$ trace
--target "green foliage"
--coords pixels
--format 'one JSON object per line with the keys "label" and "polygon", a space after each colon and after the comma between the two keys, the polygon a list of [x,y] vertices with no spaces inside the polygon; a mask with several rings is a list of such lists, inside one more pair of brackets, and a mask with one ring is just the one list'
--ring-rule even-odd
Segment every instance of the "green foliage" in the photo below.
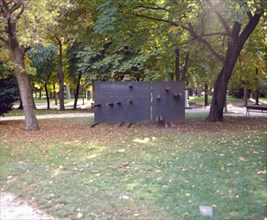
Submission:
{"label": "green foliage", "polygon": [[48,78],[46,76],[52,72],[55,71],[56,63],[56,59],[58,51],[57,47],[56,47],[52,45],[46,46],[42,44],[39,44],[34,48],[29,51],[28,54],[30,57],[32,61],[32,65],[36,68],[38,76],[39,77],[44,79]]}
{"label": "green foliage", "polygon": [[146,66],[147,60],[154,56],[151,54],[144,54],[131,48],[127,46],[121,47],[113,44],[113,42],[107,42],[101,47],[88,47],[83,50],[79,54],[81,61],[78,65],[79,69],[86,74],[88,80],[92,82],[98,80],[143,80],[145,76],[144,74],[147,68]]}
{"label": "green foliage", "polygon": [[[2,71],[0,69],[0,89],[1,87],[0,94],[0,116],[5,114],[12,110],[13,103],[18,100],[19,100],[19,91],[18,89],[16,80],[14,76],[3,77]],[[1,64],[0,67],[2,66]]]}
{"label": "green foliage", "polygon": [[[262,82],[266,81],[267,74],[266,70],[267,64],[267,56],[266,52],[267,46],[267,42],[265,42],[265,33],[267,29],[267,24],[262,21],[252,34],[248,40],[246,46],[241,53],[230,82],[229,88],[233,89],[237,91],[245,87],[251,90],[262,88]],[[258,75],[256,75],[256,67],[258,70]]]}
{"label": "green foliage", "polygon": [[[95,31],[101,34],[106,34],[107,38],[115,44],[126,45],[138,45],[141,54],[151,53],[156,55],[151,59],[147,59],[146,65],[151,68],[146,78],[151,79],[169,78],[170,74],[174,72],[175,66],[175,49],[179,48],[181,52],[180,62],[180,66],[183,66],[185,54],[190,51],[190,57],[189,70],[190,76],[186,80],[189,86],[195,86],[205,83],[212,87],[222,65],[212,58],[203,45],[196,42],[188,32],[189,24],[192,26],[198,35],[203,37],[216,52],[218,56],[225,58],[228,43],[231,39],[228,34],[223,34],[225,27],[214,12],[206,2],[196,1],[180,1],[178,5],[176,1],[157,1],[153,0],[143,1],[113,1],[109,0],[98,6],[99,17],[96,22]],[[235,23],[235,22],[246,23],[248,19],[247,12],[257,13],[262,9],[263,1],[257,1],[253,2],[243,0],[237,1],[228,0],[217,4],[216,10],[220,11],[230,31]],[[265,38],[256,33],[252,35],[247,45],[251,50],[258,51],[259,45]],[[249,78],[249,71],[242,70],[239,75],[243,78]],[[257,30],[263,33],[266,28],[266,22],[263,21],[261,27]],[[262,53],[257,53],[257,60],[263,59]],[[253,65],[262,66],[258,61],[257,61]],[[248,65],[252,66],[250,62],[243,62]],[[251,82],[252,86],[256,87],[255,83]]]}
{"label": "green foliage", "polygon": [[32,67],[36,69],[36,75],[32,76],[32,79],[35,83],[37,87],[42,87],[49,82],[51,76],[56,70],[57,63],[56,60],[57,55],[58,51],[57,47],[56,47],[52,45],[46,46],[42,44],[38,44],[37,46],[32,49],[27,53],[30,59],[31,59],[31,63]]}
{"label": "green foliage", "polygon": [[66,57],[68,61],[68,71],[70,76],[74,76],[77,75],[78,69],[78,65],[80,62],[80,57],[79,59],[78,55],[82,50],[83,52],[84,47],[82,43],[77,43],[75,42],[67,48]]}

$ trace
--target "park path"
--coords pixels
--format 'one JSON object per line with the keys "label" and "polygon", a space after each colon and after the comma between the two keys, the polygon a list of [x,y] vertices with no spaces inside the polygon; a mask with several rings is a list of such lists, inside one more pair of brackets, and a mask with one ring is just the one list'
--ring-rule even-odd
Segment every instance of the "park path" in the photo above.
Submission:
{"label": "park path", "polygon": [[1,192],[0,195],[0,219],[3,220],[52,220],[56,219],[51,216],[47,215],[40,210],[34,205],[24,201],[13,195],[13,194]]}
{"label": "park path", "polygon": [[[94,113],[87,111],[89,112],[80,112],[70,113],[64,112],[56,114],[36,115],[37,119],[45,119],[62,118],[66,118],[85,117],[83,118],[89,117],[93,117]],[[246,108],[239,103],[237,104],[231,104],[231,103],[227,105],[228,112],[224,113],[225,116],[246,116]],[[209,112],[210,106],[200,106],[202,107],[196,106],[194,106],[190,109],[186,109],[186,114],[208,114]],[[19,120],[23,120],[26,118],[23,116],[7,116],[5,117],[0,117],[0,121]],[[255,112],[250,112],[248,117],[267,117],[267,113]],[[84,106],[84,109],[89,109],[89,106]]]}
{"label": "park path", "polygon": [[[93,113],[87,112],[89,113],[82,113],[76,112],[78,113],[66,113],[52,114],[40,115],[36,115],[37,119],[48,119],[63,118],[67,118],[84,117],[93,117]],[[1,117],[0,120],[1,121],[19,120],[23,120],[26,118],[23,116],[8,116],[4,117]]]}

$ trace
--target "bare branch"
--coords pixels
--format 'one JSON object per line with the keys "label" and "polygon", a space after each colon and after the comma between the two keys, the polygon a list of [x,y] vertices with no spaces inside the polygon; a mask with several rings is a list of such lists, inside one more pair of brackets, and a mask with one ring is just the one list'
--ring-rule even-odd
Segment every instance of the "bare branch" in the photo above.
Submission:
{"label": "bare branch", "polygon": [[18,4],[17,2],[14,4],[13,5],[9,10],[10,15],[11,14],[15,11],[19,9],[23,3],[20,1]]}
{"label": "bare branch", "polygon": [[246,13],[249,19],[250,20],[251,20],[253,16],[251,12],[252,11],[248,11],[247,12],[246,7],[248,8],[248,6],[247,1],[245,1],[242,3],[246,6],[245,9]]}
{"label": "bare branch", "polygon": [[154,6],[156,7],[141,5],[139,5],[135,8],[138,9],[139,8],[153,10],[162,10],[168,12],[169,12],[171,11],[163,7],[161,7],[157,5]]}
{"label": "bare branch", "polygon": [[7,16],[8,14],[8,5],[5,0],[2,0],[1,3],[0,7],[1,5],[1,10],[4,16],[2,17],[6,18],[9,16]]}
{"label": "bare branch", "polygon": [[[58,17],[56,21],[58,22],[60,20],[68,13],[74,8],[72,7],[69,8],[62,12],[62,14]],[[74,0],[70,2],[72,3],[76,2],[74,1]]]}
{"label": "bare branch", "polygon": [[255,14],[243,30],[239,37],[239,39],[238,39],[240,44],[243,45],[244,45],[245,42],[253,31],[259,22],[260,19],[263,13],[263,10],[261,13],[257,14]]}
{"label": "bare branch", "polygon": [[17,14],[16,19],[17,20],[20,18],[23,13],[25,8],[24,3],[24,1],[22,0],[19,2],[21,3],[20,8],[20,12]]}
{"label": "bare branch", "polygon": [[232,36],[227,33],[223,32],[214,32],[216,33],[211,33],[203,34],[199,35],[202,37],[213,36],[219,35],[222,36],[226,36],[230,37]]}
{"label": "bare branch", "polygon": [[201,36],[196,33],[192,25],[190,23],[188,24],[189,26],[188,30],[194,39],[195,39],[208,49],[209,52],[219,61],[220,61],[223,65],[225,61],[223,57],[222,57],[216,52],[208,41]]}
{"label": "bare branch", "polygon": [[180,27],[184,29],[188,30],[188,27],[184,26],[172,21],[164,19],[158,18],[153,17],[145,15],[134,13],[133,14],[134,16],[139,17],[140,17],[156,21],[167,23],[173,26]]}
{"label": "bare branch", "polygon": [[[22,0],[18,0],[14,2],[10,1],[10,2],[5,1],[7,0],[2,0],[0,6],[1,6],[1,10],[4,15],[4,18],[8,20],[9,19],[11,18],[12,12],[13,14],[16,10],[20,9],[20,11],[14,18],[15,20],[19,19],[22,14],[23,14],[24,10],[24,1]],[[15,3],[13,4],[11,6],[11,3]]]}
{"label": "bare branch", "polygon": [[247,13],[246,13],[249,19],[250,20],[251,20],[253,16],[252,15],[251,11],[247,11]]}
{"label": "bare branch", "polygon": [[153,17],[145,15],[134,13],[133,15],[137,17],[140,17],[156,21],[161,22],[167,23],[173,26],[180,27],[190,32],[190,33],[194,39],[195,39],[208,49],[213,56],[219,61],[222,63],[226,62],[225,61],[224,58],[219,55],[213,48],[209,42],[205,39],[204,40],[203,36],[222,35],[227,36],[231,36],[230,33],[214,33],[203,35],[198,35],[191,24],[189,23],[188,25],[189,27],[184,26],[172,21],[164,19],[158,18]]}
{"label": "bare branch", "polygon": [[229,27],[227,23],[220,12],[217,10],[215,8],[211,2],[210,0],[206,0],[206,1],[209,6],[215,13],[219,20],[223,26],[227,34],[228,32],[229,36],[231,32]]}

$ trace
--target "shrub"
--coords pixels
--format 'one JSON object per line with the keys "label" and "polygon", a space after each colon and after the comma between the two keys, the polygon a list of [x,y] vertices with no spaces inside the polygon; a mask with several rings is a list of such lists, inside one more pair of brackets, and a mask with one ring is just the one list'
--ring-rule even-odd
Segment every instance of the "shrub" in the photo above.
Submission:
{"label": "shrub", "polygon": [[19,100],[19,93],[16,80],[15,77],[11,76],[6,77],[8,78],[0,78],[0,89],[1,87],[0,94],[0,115],[4,116],[3,115],[11,110],[14,102],[18,100]]}

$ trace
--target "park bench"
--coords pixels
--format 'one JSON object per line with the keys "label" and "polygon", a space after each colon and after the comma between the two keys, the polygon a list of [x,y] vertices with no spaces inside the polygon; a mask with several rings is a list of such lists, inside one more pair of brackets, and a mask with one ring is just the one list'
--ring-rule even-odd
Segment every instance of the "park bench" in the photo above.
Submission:
{"label": "park bench", "polygon": [[247,105],[246,108],[246,116],[249,116],[249,112],[258,112],[265,113],[263,112],[267,113],[267,105]]}

